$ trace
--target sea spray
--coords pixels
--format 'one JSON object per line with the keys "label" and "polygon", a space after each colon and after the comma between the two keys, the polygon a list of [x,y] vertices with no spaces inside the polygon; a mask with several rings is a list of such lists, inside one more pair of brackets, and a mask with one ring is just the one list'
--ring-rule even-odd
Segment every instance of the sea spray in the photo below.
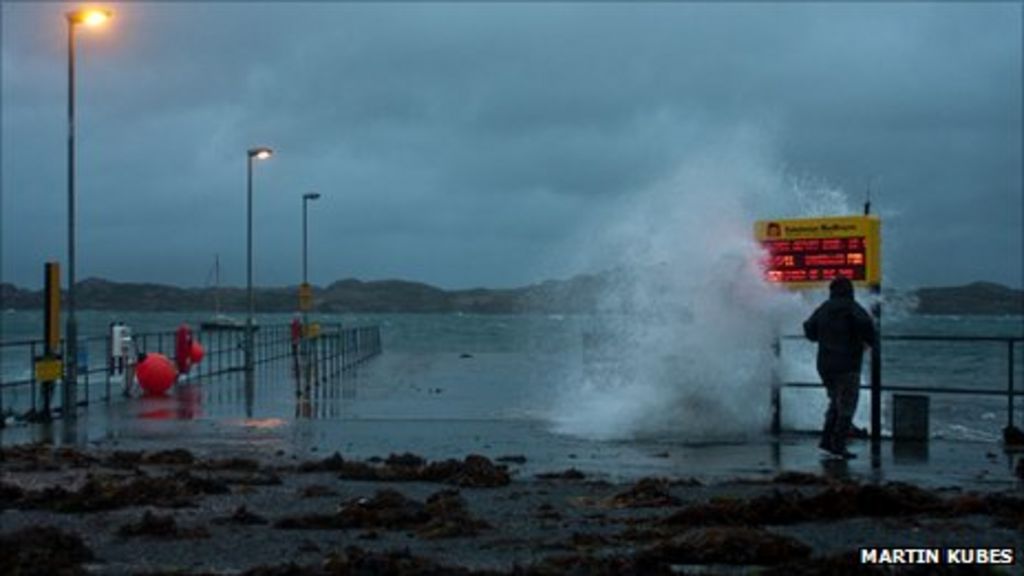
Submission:
{"label": "sea spray", "polygon": [[[740,131],[708,144],[679,164],[677,171],[659,184],[624,198],[610,221],[596,227],[604,233],[591,239],[580,253],[583,265],[606,268],[597,301],[598,309],[582,333],[582,369],[561,388],[550,415],[557,432],[603,439],[671,437],[694,441],[737,439],[766,431],[770,410],[770,386],[782,369],[772,347],[781,332],[792,332],[814,304],[814,296],[790,293],[763,282],[758,262],[763,254],[751,235],[755,219],[850,213],[844,194],[838,189],[786,174],[770,153],[771,149],[754,131]],[[810,367],[811,358],[800,361]]]}

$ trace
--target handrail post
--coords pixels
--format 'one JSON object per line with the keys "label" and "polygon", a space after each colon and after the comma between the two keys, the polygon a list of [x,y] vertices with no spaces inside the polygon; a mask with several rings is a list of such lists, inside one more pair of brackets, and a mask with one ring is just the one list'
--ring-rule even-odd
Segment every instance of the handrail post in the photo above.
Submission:
{"label": "handrail post", "polygon": [[877,462],[880,453],[881,437],[881,397],[882,393],[881,370],[882,356],[881,352],[882,344],[882,324],[881,287],[879,283],[871,287],[871,293],[876,297],[872,307],[872,312],[874,317],[876,334],[875,339],[871,346],[871,449],[873,461]]}
{"label": "handrail post", "polygon": [[[3,397],[4,391],[3,372],[0,368],[0,429],[5,428],[5,420],[3,407],[4,407]],[[2,367],[3,363],[4,346],[2,340],[2,329],[0,329],[0,367]],[[0,323],[2,323],[2,319],[0,319]]]}
{"label": "handrail post", "polygon": [[90,373],[88,363],[89,351],[90,343],[89,339],[85,339],[84,348],[86,358],[86,362],[84,368],[84,377],[85,399],[84,401],[77,401],[76,405],[81,405],[88,406],[90,397],[90,386],[89,377]]}
{"label": "handrail post", "polygon": [[1007,353],[1008,359],[1007,366],[1008,370],[1007,375],[1008,420],[1007,427],[1009,428],[1014,426],[1015,419],[1014,416],[1014,397],[1015,393],[1014,386],[1014,341],[1011,339],[1007,339]]}
{"label": "handrail post", "polygon": [[[37,410],[37,402],[36,398],[37,394],[37,384],[35,370],[31,370],[31,408],[34,416]],[[36,354],[36,344],[34,341],[30,343],[30,363],[35,362]],[[49,408],[48,402],[46,407]],[[2,415],[0,415],[0,419],[2,419]]]}
{"label": "handrail post", "polygon": [[781,432],[781,378],[779,372],[779,364],[781,356],[781,339],[777,336],[772,343],[772,348],[775,359],[775,369],[773,373],[771,385],[771,434],[778,436]]}
{"label": "handrail post", "polygon": [[112,334],[106,334],[108,335],[104,338],[105,342],[106,361],[108,366],[105,375],[105,400],[108,404],[110,401],[111,379],[111,374],[113,366],[113,350],[114,348]]}

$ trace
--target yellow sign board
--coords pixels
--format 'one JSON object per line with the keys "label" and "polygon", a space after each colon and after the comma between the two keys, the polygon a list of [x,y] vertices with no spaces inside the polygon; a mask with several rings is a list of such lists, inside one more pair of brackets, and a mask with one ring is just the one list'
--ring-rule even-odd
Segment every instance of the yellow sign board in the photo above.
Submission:
{"label": "yellow sign board", "polygon": [[304,337],[310,339],[319,337],[321,330],[321,326],[317,323],[311,323],[304,326]]}
{"label": "yellow sign board", "polygon": [[37,358],[35,362],[35,379],[42,382],[50,382],[62,379],[63,369],[63,364],[60,358]]}
{"label": "yellow sign board", "polygon": [[880,220],[876,215],[832,217],[757,221],[754,227],[755,238],[766,251],[764,266],[765,279],[769,282],[781,284],[790,288],[815,288],[826,284],[836,277],[843,276],[862,286],[877,287],[881,282],[881,259]]}
{"label": "yellow sign board", "polygon": [[310,284],[306,283],[302,283],[299,287],[299,306],[301,311],[307,311],[310,309],[312,301],[312,292]]}

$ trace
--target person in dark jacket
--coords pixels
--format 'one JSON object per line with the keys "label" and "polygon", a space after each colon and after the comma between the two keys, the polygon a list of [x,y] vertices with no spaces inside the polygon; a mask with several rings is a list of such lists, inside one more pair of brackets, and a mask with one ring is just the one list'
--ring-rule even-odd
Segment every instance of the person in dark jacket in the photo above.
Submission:
{"label": "person in dark jacket", "polygon": [[876,332],[872,318],[854,299],[854,290],[851,281],[843,276],[833,280],[830,285],[830,298],[816,309],[803,325],[807,339],[818,343],[817,369],[827,391],[829,399],[820,446],[824,450],[836,456],[850,458],[856,457],[846,449],[846,443],[858,402],[861,369],[864,347],[875,345]]}

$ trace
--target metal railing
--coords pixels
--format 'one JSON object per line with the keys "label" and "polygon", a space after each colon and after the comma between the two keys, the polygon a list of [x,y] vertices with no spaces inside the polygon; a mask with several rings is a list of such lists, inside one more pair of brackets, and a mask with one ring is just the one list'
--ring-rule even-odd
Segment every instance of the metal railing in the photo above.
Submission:
{"label": "metal railing", "polygon": [[[996,343],[1005,345],[1006,357],[1006,376],[1005,387],[998,388],[990,387],[927,386],[900,384],[893,385],[882,382],[881,389],[882,393],[916,393],[973,396],[1006,396],[1007,426],[1013,426],[1015,422],[1015,401],[1017,394],[1015,387],[1015,358],[1016,346],[1024,340],[1024,336],[948,336],[926,335],[883,335],[881,339],[883,354],[885,342],[922,342],[962,344],[967,343]],[[814,382],[779,382],[778,389],[793,389],[822,388],[821,381]],[[780,427],[782,409],[780,394],[773,390],[772,401],[773,416],[776,428]],[[800,341],[805,340],[803,336],[787,335],[780,339],[787,341]],[[870,384],[861,384],[860,390],[871,390]],[[782,352],[777,347],[777,355]]]}
{"label": "metal railing", "polygon": [[[44,383],[37,381],[33,362],[44,352],[45,344],[42,338],[0,342],[0,357],[4,363],[0,367],[0,428],[7,418],[26,419],[40,414]],[[307,361],[317,363],[317,374],[326,379],[352,368],[381,352],[380,329],[376,326],[343,328],[339,323],[322,325],[319,334],[308,339]],[[111,337],[105,335],[79,338],[79,364],[76,406],[84,407],[95,401],[109,402],[123,391],[123,379],[116,374],[111,363]],[[204,379],[244,370],[244,330],[200,330],[194,331],[194,337],[204,348],[203,360],[193,367],[190,377]],[[286,324],[260,326],[254,335],[255,365],[261,365],[295,357],[291,326]],[[141,353],[161,353],[173,359],[176,333],[172,330],[133,334],[134,348]],[[3,377],[13,369],[20,375],[10,380]],[[117,393],[111,392],[114,385],[122,387]],[[62,398],[60,394],[52,393],[52,399]],[[61,339],[60,350],[66,344]]]}

